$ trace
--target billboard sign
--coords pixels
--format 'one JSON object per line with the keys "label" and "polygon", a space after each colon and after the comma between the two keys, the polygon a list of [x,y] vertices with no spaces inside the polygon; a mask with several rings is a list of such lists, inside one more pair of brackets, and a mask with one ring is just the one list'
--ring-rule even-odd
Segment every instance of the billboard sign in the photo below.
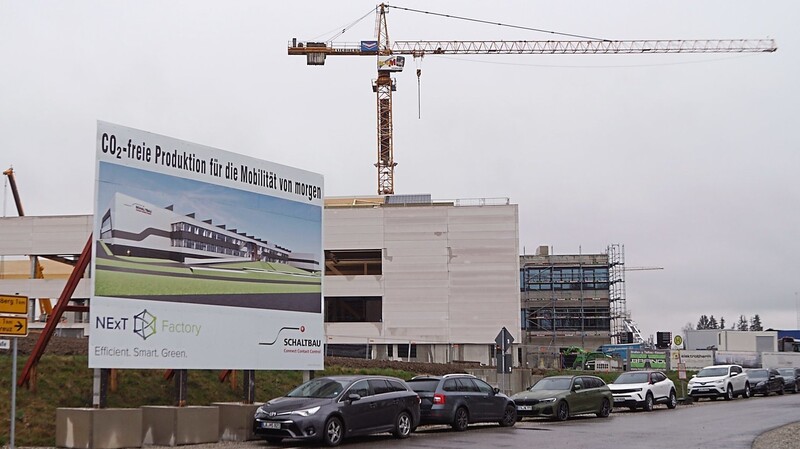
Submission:
{"label": "billboard sign", "polygon": [[378,58],[378,71],[399,72],[403,70],[405,62],[405,56],[391,55],[387,56],[381,55]]}
{"label": "billboard sign", "polygon": [[664,370],[667,368],[666,359],[666,353],[660,352],[661,353],[645,352],[630,352],[630,364],[629,366],[631,370],[636,370],[655,369]]}
{"label": "billboard sign", "polygon": [[314,370],[323,369],[322,262],[323,177],[319,174],[105,122],[98,122],[92,276],[94,281],[90,313],[89,368],[239,369]]}

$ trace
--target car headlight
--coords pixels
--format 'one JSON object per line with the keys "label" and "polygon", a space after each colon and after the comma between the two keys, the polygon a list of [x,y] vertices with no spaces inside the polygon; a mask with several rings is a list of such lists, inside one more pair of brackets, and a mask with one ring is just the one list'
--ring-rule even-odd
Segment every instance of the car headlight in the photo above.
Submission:
{"label": "car headlight", "polygon": [[267,414],[262,407],[260,407],[256,410],[255,414],[255,418],[263,418],[267,416]]}
{"label": "car headlight", "polygon": [[759,386],[763,386],[767,383],[765,381],[762,381],[758,382],[756,386],[761,387]]}
{"label": "car headlight", "polygon": [[556,401],[556,398],[544,398],[546,399],[542,399],[538,402],[545,403],[551,403]]}
{"label": "car headlight", "polygon": [[286,412],[279,413],[276,415],[296,415],[304,417],[310,416],[316,413],[320,408],[320,406],[316,406],[311,408],[305,409]]}

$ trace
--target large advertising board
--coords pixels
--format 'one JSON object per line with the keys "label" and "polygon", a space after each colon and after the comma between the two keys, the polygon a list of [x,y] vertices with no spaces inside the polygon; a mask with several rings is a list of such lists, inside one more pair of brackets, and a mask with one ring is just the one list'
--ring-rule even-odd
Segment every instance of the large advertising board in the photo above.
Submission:
{"label": "large advertising board", "polygon": [[90,312],[89,368],[130,368],[302,370],[323,370],[322,263],[323,178],[319,174],[139,130],[98,121],[92,277],[94,281]]}
{"label": "large advertising board", "polygon": [[666,353],[662,352],[630,352],[630,360],[629,369],[634,370],[656,369],[661,370],[667,370],[667,360]]}

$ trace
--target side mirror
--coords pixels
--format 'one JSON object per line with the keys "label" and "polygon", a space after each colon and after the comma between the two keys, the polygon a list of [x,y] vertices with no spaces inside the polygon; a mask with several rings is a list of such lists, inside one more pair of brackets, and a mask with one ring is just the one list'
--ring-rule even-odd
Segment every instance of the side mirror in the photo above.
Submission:
{"label": "side mirror", "polygon": [[352,402],[357,401],[361,399],[361,396],[358,394],[352,393],[348,395],[348,400]]}
{"label": "side mirror", "polygon": [[734,372],[730,374],[732,378],[733,377],[734,377],[738,375],[738,373]]}
{"label": "side mirror", "polygon": [[578,391],[582,389],[582,386],[580,385],[574,385],[573,387],[573,391]]}
{"label": "side mirror", "polygon": [[494,394],[498,394],[500,393],[500,389],[497,387],[493,387],[493,390],[492,390]]}
{"label": "side mirror", "polygon": [[693,378],[697,377],[697,375],[695,374],[693,374],[692,377]]}

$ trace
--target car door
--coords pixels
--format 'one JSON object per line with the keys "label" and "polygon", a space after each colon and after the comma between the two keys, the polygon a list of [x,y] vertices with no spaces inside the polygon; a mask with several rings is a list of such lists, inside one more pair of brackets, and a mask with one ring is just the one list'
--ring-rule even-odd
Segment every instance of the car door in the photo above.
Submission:
{"label": "car door", "polygon": [[471,422],[483,421],[486,410],[485,405],[483,404],[481,392],[471,378],[462,377],[455,379],[459,395],[463,398],[468,408]]}
{"label": "car door", "polygon": [[571,405],[570,404],[571,413],[585,413],[591,406],[591,391],[587,387],[585,379],[582,377],[574,377],[572,391],[571,395],[573,399]]}
{"label": "car door", "polygon": [[382,379],[371,379],[368,381],[372,395],[372,401],[375,405],[373,409],[375,424],[376,428],[390,428],[394,426],[394,421],[400,405],[399,400],[386,380]]}
{"label": "car door", "polygon": [[663,399],[668,397],[671,387],[669,383],[666,376],[662,373],[658,372],[654,372],[650,374],[650,380],[653,386],[652,390],[654,395],[654,398],[658,400]]}
{"label": "car door", "polygon": [[494,388],[485,382],[479,379],[472,379],[472,381],[477,387],[479,391],[479,395],[475,400],[480,403],[482,421],[499,421],[504,414],[506,402],[506,398],[495,393]]}
{"label": "car door", "polygon": [[743,374],[742,368],[735,365],[730,367],[730,380],[734,390],[734,393],[736,393],[744,390],[746,381],[747,381],[747,376]]}
{"label": "car door", "polygon": [[[344,404],[341,409],[347,431],[347,433],[352,434],[370,433],[373,429],[377,427],[379,420],[377,419],[375,411],[377,406],[375,399],[371,394],[370,388],[368,380],[359,380],[352,385],[341,399]],[[356,394],[361,397],[356,400],[350,400],[349,395]]]}

